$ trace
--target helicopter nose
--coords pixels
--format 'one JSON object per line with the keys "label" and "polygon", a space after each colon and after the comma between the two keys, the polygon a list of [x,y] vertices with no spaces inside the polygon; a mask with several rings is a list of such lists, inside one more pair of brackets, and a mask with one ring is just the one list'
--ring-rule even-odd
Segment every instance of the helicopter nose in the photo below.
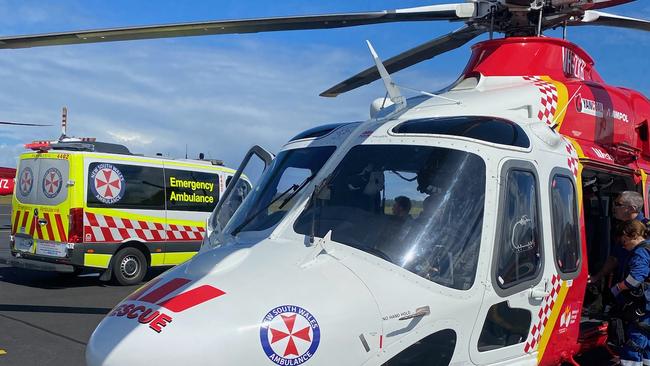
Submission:
{"label": "helicopter nose", "polygon": [[[91,337],[86,349],[86,358],[88,366],[131,365],[177,365],[189,362],[193,365],[214,365],[216,360],[224,364],[260,365],[267,364],[297,365],[308,360],[313,364],[336,364],[340,353],[356,359],[364,359],[381,344],[380,317],[376,303],[365,285],[346,267],[330,256],[320,255],[305,265],[299,265],[307,253],[318,253],[314,248],[291,249],[289,243],[268,241],[258,245],[254,250],[223,249],[200,254],[190,262],[170,270],[127,298],[104,318]],[[285,266],[267,259],[272,256],[283,258]],[[361,334],[370,346],[366,349],[358,344]]]}

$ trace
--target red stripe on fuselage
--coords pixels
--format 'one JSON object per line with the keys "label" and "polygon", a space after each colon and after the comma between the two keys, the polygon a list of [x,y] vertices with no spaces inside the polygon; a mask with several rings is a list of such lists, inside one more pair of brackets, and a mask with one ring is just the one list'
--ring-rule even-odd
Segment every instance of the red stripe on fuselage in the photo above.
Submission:
{"label": "red stripe on fuselage", "polygon": [[175,278],[152,291],[138,299],[138,301],[153,303],[155,303],[171,293],[176,290],[190,282],[190,279],[179,278]]}
{"label": "red stripe on fuselage", "polygon": [[174,312],[181,312],[202,303],[225,294],[225,292],[219,289],[209,285],[203,285],[201,286],[176,296],[160,303],[158,305],[162,306]]}

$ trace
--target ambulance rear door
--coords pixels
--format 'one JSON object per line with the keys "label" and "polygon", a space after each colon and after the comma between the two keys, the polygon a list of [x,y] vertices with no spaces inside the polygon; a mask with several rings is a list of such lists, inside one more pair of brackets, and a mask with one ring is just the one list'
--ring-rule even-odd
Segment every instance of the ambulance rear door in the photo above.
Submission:
{"label": "ambulance rear door", "polygon": [[177,265],[187,260],[196,254],[200,248],[205,232],[205,222],[219,200],[221,181],[223,177],[218,170],[209,169],[169,162],[165,162],[166,213],[167,217],[167,238],[164,265]]}
{"label": "ambulance rear door", "polygon": [[19,251],[54,258],[62,258],[67,256],[68,217],[70,208],[69,176],[70,168],[70,154],[64,153],[48,153],[44,154],[27,154],[20,162],[17,187],[15,194],[16,204],[13,214],[13,229],[16,233],[15,249]]}

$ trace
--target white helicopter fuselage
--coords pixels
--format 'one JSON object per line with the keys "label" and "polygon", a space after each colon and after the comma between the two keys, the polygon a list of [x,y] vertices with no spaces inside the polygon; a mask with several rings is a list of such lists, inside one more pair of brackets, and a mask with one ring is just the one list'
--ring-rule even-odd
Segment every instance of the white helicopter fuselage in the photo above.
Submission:
{"label": "white helicopter fuselage", "polygon": [[[550,203],[548,199],[540,200],[543,266],[531,285],[507,294],[495,290],[494,272],[495,244],[502,207],[503,171],[512,161],[523,162],[533,167],[541,182],[538,195],[548,197],[548,178],[557,167],[565,169],[572,156],[564,139],[538,118],[538,112],[546,107],[539,103],[541,91],[530,80],[520,77],[482,77],[473,85],[453,89],[441,95],[451,100],[427,97],[410,98],[405,111],[377,119],[341,127],[323,136],[292,141],[282,151],[325,146],[338,147],[316,177],[296,198],[296,202],[278,223],[262,231],[242,231],[216,248],[205,248],[193,259],[161,275],[140,291],[121,302],[101,323],[91,337],[86,353],[88,365],[136,365],[140,364],[173,365],[188,363],[195,365],[235,364],[246,365],[369,365],[398,364],[395,355],[405,355],[411,346],[429,342],[438,346],[441,365],[490,364],[537,365],[540,341],[534,330],[545,319],[537,313],[553,300],[546,290],[555,283],[558,271],[553,264],[551,242]],[[362,145],[390,145],[431,147],[468,152],[481,158],[485,167],[485,181],[482,225],[473,279],[467,288],[459,289],[433,281],[370,253],[338,242],[327,235],[310,243],[309,236],[297,233],[294,226],[309,202],[315,187],[334,170],[353,147]],[[405,121],[446,116],[492,116],[512,121],[524,130],[530,141],[530,147],[519,147],[453,135],[394,133],[392,129]],[[519,339],[511,345],[492,350],[477,348],[486,317],[492,306],[505,300],[509,306],[529,310],[532,315],[526,339]],[[542,295],[533,293],[530,288],[541,285]]]}

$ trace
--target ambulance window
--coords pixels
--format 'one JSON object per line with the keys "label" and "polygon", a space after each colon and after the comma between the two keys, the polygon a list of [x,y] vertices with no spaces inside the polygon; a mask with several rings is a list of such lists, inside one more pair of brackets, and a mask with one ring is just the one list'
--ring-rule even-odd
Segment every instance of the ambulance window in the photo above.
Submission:
{"label": "ambulance window", "polygon": [[217,204],[219,197],[219,175],[215,173],[199,172],[195,171],[172,169],[165,169],[167,194],[166,195],[167,209],[181,211],[192,211],[211,212]]}
{"label": "ambulance window", "polygon": [[496,281],[502,289],[510,288],[516,285],[533,279],[537,277],[542,262],[541,255],[540,235],[541,231],[538,205],[537,180],[535,174],[528,170],[512,169],[507,172],[505,190],[502,194],[502,204],[500,215],[502,219],[498,244]]}
{"label": "ambulance window", "polygon": [[89,207],[132,209],[143,209],[160,210],[164,209],[163,169],[159,168],[121,164],[96,162],[89,165],[88,176],[87,201]]}
{"label": "ambulance window", "polygon": [[572,179],[566,176],[560,175],[555,175],[551,182],[552,227],[555,257],[555,262],[557,267],[561,273],[573,273],[577,271],[580,263],[580,251],[578,222],[575,189]]}

